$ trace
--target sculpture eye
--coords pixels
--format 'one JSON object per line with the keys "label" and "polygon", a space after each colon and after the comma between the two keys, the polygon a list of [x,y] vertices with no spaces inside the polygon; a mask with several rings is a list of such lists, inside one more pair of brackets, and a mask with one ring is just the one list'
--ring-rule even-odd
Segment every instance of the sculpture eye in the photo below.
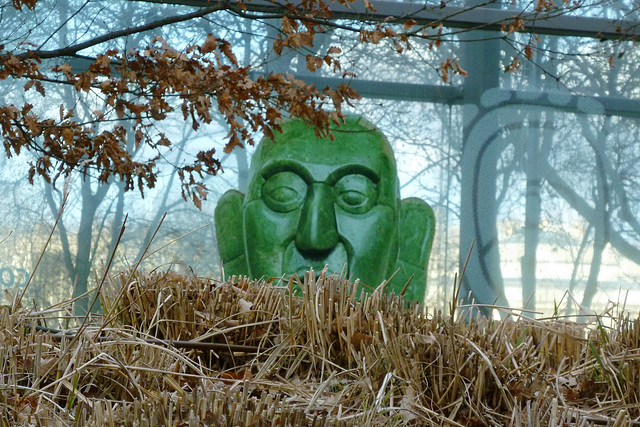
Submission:
{"label": "sculpture eye", "polygon": [[346,212],[357,214],[361,214],[367,212],[376,204],[378,197],[378,191],[377,184],[367,177],[360,174],[352,174],[342,177],[334,186],[334,194],[337,205]]}
{"label": "sculpture eye", "polygon": [[283,213],[292,211],[301,205],[305,198],[307,190],[307,184],[300,176],[292,172],[278,172],[268,178],[263,185],[261,194],[262,199],[269,209],[274,211]]}

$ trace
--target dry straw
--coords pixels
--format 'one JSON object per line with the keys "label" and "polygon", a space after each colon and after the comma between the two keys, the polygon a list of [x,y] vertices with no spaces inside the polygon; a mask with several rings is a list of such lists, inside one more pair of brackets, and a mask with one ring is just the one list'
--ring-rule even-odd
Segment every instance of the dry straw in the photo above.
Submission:
{"label": "dry straw", "polygon": [[0,402],[2,426],[39,425],[233,426],[412,425],[477,426],[505,425],[522,426],[607,425],[618,426],[640,424],[640,320],[619,316],[607,327],[596,317],[590,326],[556,319],[542,321],[517,317],[505,310],[503,321],[464,318],[467,307],[452,304],[453,316],[426,312],[421,305],[407,306],[398,298],[378,292],[363,294],[362,287],[341,277],[312,272],[286,282],[264,283],[234,277],[224,283],[169,272],[146,274],[128,270],[114,277],[108,275],[99,295],[106,315],[88,320],[82,328],[59,329],[59,318],[66,318],[72,310],[69,302],[38,313],[17,306],[0,308]]}

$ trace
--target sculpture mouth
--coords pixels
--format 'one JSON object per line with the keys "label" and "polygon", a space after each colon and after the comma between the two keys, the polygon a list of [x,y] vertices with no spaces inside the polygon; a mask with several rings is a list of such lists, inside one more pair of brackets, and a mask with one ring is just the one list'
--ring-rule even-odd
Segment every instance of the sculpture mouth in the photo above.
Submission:
{"label": "sculpture mouth", "polygon": [[301,279],[305,272],[312,268],[319,273],[328,264],[328,273],[342,273],[344,269],[347,277],[348,277],[349,270],[348,265],[348,255],[346,249],[342,243],[338,243],[334,249],[329,254],[318,256],[305,256],[297,249],[295,243],[291,242],[287,247],[284,254],[283,263],[283,274],[297,274]]}

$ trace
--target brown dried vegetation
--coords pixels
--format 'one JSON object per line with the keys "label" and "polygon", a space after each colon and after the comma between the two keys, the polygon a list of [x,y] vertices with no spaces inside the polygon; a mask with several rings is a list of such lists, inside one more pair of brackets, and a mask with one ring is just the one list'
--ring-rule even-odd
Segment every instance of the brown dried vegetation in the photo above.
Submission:
{"label": "brown dried vegetation", "polygon": [[[307,274],[301,284],[293,279],[281,286],[234,277],[225,283],[168,273],[139,274],[128,271],[109,278],[100,295],[106,315],[82,326],[61,331],[45,327],[70,311],[70,302],[44,311],[3,308],[0,312],[0,402],[2,425],[370,425],[552,425],[629,425],[640,418],[640,320],[614,319],[614,328],[587,328],[581,324],[552,319],[544,321],[517,318],[509,311],[505,320],[465,319],[459,314],[453,319],[438,312],[427,316],[420,305],[405,306],[400,299],[377,292],[361,295],[362,287],[335,276]],[[301,285],[302,295],[291,293]]]}

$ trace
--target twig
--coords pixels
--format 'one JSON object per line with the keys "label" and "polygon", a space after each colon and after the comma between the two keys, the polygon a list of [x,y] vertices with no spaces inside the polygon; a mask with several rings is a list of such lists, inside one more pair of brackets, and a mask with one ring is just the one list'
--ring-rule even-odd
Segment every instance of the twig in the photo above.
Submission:
{"label": "twig", "polygon": [[[217,351],[239,352],[248,353],[258,353],[261,348],[257,346],[222,343],[210,343],[197,341],[170,340],[155,338],[145,338],[141,341],[152,344],[161,344],[177,348],[202,350]],[[51,333],[51,338],[57,341],[65,339],[75,339],[80,333],[80,331],[66,331],[59,329],[46,327],[39,325],[33,326],[29,324],[24,324],[24,328],[33,328],[38,331]],[[94,340],[100,342],[118,342],[117,338],[105,336],[96,336]],[[101,328],[98,333],[102,332]]]}
{"label": "twig", "polygon": [[454,283],[455,287],[454,294],[452,301],[450,305],[450,315],[453,320],[458,303],[459,295],[465,273],[475,242],[475,237],[471,243],[469,251],[462,271],[458,281],[457,274],[454,278]]}
{"label": "twig", "polygon": [[77,44],[58,49],[44,51],[40,50],[31,51],[17,56],[22,59],[35,55],[41,59],[54,58],[68,56],[73,56],[80,51],[111,40],[151,30],[172,24],[186,21],[205,16],[211,13],[230,8],[226,2],[220,2],[213,6],[199,9],[193,12],[182,15],[172,16],[158,20],[142,25],[111,32]]}
{"label": "twig", "polygon": [[54,232],[57,226],[60,221],[68,200],[70,182],[70,178],[67,178],[64,183],[62,200],[54,224],[42,250],[31,274],[19,297],[13,300],[12,307],[12,312],[15,312],[16,308],[20,305],[21,301],[34,277],[39,265],[50,242],[52,238]]}
{"label": "twig", "polygon": [[[165,212],[160,220],[160,221],[154,232],[137,262],[135,264],[133,268],[129,273],[129,277],[125,283],[130,283],[140,264],[143,260],[149,248],[161,226],[163,222],[166,217],[167,213]],[[102,329],[106,325],[110,324],[112,320],[121,313],[112,313],[115,309],[119,300],[121,297],[122,293],[119,293],[115,300],[112,304],[112,310],[108,313],[105,314],[105,320],[103,323]],[[126,308],[121,309],[125,310]]]}

